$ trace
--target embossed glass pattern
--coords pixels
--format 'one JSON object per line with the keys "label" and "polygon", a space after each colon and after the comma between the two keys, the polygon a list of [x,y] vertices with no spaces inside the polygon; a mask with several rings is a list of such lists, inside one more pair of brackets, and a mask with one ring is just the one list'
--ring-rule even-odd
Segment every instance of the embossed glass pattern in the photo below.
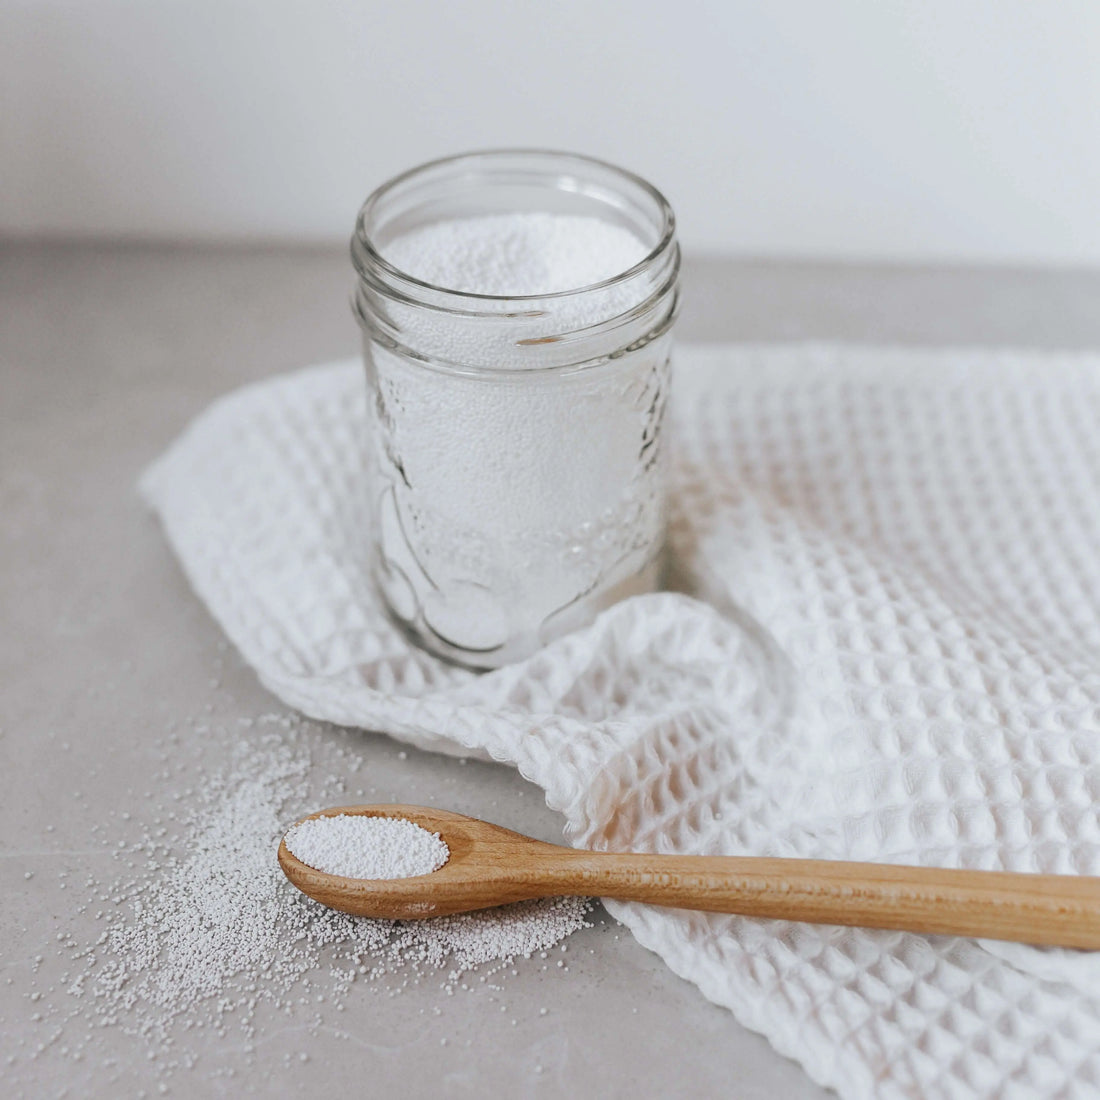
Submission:
{"label": "embossed glass pattern", "polygon": [[[654,589],[659,579],[665,526],[663,418],[669,383],[671,333],[677,309],[679,254],[670,207],[660,194],[640,178],[589,158],[548,152],[506,151],[451,158],[417,168],[376,190],[361,209],[351,249],[358,277],[354,306],[363,331],[369,399],[369,488],[373,521],[372,569],[389,609],[419,643],[441,656],[475,667],[493,667],[526,657],[548,641],[587,622],[618,598]],[[520,211],[596,216],[630,229],[650,250],[640,264],[599,284],[549,295],[508,297],[462,293],[426,284],[396,269],[382,257],[388,241],[436,220]]]}

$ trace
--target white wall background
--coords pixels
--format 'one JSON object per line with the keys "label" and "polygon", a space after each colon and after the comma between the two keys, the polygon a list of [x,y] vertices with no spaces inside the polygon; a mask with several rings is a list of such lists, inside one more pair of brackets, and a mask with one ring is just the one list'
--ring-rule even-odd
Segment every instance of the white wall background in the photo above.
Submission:
{"label": "white wall background", "polygon": [[384,177],[429,157],[485,146],[542,145],[592,153],[636,169],[660,185],[674,202],[689,249],[757,254],[1100,264],[1100,0],[542,0],[358,0],[81,0],[0,0],[0,234],[346,239],[359,201]]}

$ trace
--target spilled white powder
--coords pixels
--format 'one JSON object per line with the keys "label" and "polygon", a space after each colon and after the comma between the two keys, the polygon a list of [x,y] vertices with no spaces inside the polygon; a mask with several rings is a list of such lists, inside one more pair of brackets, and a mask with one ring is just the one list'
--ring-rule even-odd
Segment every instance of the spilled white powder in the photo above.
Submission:
{"label": "spilled white powder", "polygon": [[438,833],[432,833],[408,819],[339,814],[308,819],[291,826],[284,839],[289,851],[308,866],[327,873],[361,879],[397,879],[429,874],[441,868],[449,857],[449,849]]}
{"label": "spilled white powder", "polygon": [[[96,1028],[112,1028],[140,1038],[161,1081],[196,1063],[189,1035],[242,1033],[249,1041],[276,1018],[313,1031],[332,1026],[357,983],[391,998],[419,985],[438,988],[438,1002],[475,989],[496,999],[517,958],[539,955],[588,924],[589,899],[555,898],[456,916],[409,922],[357,918],[323,907],[298,892],[283,875],[275,855],[287,819],[321,802],[349,794],[341,777],[354,774],[362,764],[357,752],[334,741],[332,730],[290,714],[241,722],[247,733],[193,722],[186,743],[173,733],[166,751],[160,807],[131,841],[103,839],[123,871],[114,881],[89,879],[82,912],[93,913],[102,931],[90,940],[58,934],[56,948],[67,968],[56,991],[70,997],[51,1001],[55,987],[33,993],[47,1044],[67,1034],[82,1036],[66,1046],[77,1059],[94,1053]],[[208,735],[216,740],[215,755],[234,745],[229,765],[195,772],[176,762],[185,746]],[[442,842],[420,829],[431,841],[435,860]],[[468,985],[463,977],[476,968],[478,981]]]}
{"label": "spilled white powder", "polygon": [[424,282],[455,291],[499,296],[552,294],[587,287],[627,271],[646,257],[648,249],[630,230],[595,217],[526,212],[444,220],[416,229],[394,240],[382,250],[386,259],[400,270]]}

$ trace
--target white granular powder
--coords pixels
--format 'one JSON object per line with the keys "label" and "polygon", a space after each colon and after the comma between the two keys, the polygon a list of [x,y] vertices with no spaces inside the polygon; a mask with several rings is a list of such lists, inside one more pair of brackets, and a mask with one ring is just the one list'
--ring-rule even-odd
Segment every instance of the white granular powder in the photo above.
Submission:
{"label": "white granular powder", "polygon": [[648,249],[631,231],[598,218],[534,212],[483,216],[446,220],[419,228],[393,240],[384,250],[384,257],[397,268],[418,279],[449,290],[488,295],[519,296],[550,294],[585,288],[625,272],[645,258]]}
{"label": "white granular powder", "polygon": [[[290,885],[279,867],[275,853],[287,819],[322,800],[334,800],[348,793],[338,776],[354,774],[362,763],[355,751],[333,741],[334,731],[291,715],[272,715],[242,724],[250,731],[236,743],[228,766],[194,771],[175,760],[196,739],[216,736],[215,755],[241,736],[239,730],[216,729],[203,720],[192,723],[187,743],[172,733],[160,779],[169,781],[162,806],[129,843],[105,837],[104,844],[125,871],[113,881],[89,880],[83,907],[101,921],[101,934],[91,942],[58,935],[57,949],[67,967],[59,988],[72,999],[50,1000],[55,988],[34,992],[41,1024],[50,1042],[67,1033],[83,1036],[71,1046],[74,1058],[93,1054],[95,1028],[108,1027],[142,1038],[162,1080],[195,1064],[189,1033],[227,1035],[235,1028],[249,1038],[272,1019],[297,1020],[314,1031],[340,1010],[357,982],[391,997],[420,984],[439,984],[440,1002],[468,989],[462,976],[480,967],[479,981],[468,988],[494,991],[516,958],[539,954],[588,924],[589,900],[560,897],[456,916],[409,922],[356,918],[318,905]],[[438,858],[441,842],[420,829],[432,842],[433,859]],[[180,796],[186,795],[187,812],[176,813]]]}
{"label": "white granular powder", "polygon": [[[616,599],[653,589],[657,578],[655,559],[663,537],[663,454],[659,435],[669,378],[669,335],[622,352],[626,338],[612,324],[599,347],[570,335],[628,316],[655,288],[644,279],[629,279],[561,298],[481,299],[475,311],[419,308],[387,302],[387,314],[410,355],[377,341],[370,348],[370,369],[375,391],[370,405],[379,583],[392,609],[445,654],[492,667],[527,656],[546,641],[581,624]],[[423,281],[468,293],[542,296],[591,286],[630,269],[646,256],[647,246],[627,228],[597,218],[540,213],[516,213],[440,221],[417,228],[382,247],[387,261]],[[541,371],[542,355],[606,358],[594,370]],[[425,370],[422,359],[452,365],[455,370]],[[502,374],[500,369],[523,370],[527,379]]]}
{"label": "white granular powder", "polygon": [[308,866],[330,874],[362,879],[397,879],[429,874],[441,868],[449,858],[449,849],[438,833],[432,833],[408,819],[339,814],[308,819],[290,827],[284,839],[289,851]]}

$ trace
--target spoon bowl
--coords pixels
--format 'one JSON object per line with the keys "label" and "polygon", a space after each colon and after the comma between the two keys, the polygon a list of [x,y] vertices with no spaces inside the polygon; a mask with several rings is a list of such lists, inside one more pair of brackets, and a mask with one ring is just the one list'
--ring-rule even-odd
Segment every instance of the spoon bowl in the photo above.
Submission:
{"label": "spoon bowl", "polygon": [[1100,878],[765,857],[667,855],[586,851],[546,843],[480,820],[436,808],[397,804],[334,807],[301,820],[342,814],[406,819],[441,837],[451,852],[445,865],[429,874],[397,879],[358,879],[323,872],[300,861],[281,841],[277,858],[288,879],[300,890],[324,905],[358,916],[404,920],[437,917],[531,899],[562,895],[602,896],[673,907],[798,921],[1010,940],[1035,944],[1100,949]]}
{"label": "spoon bowl", "polygon": [[450,851],[446,864],[429,874],[397,879],[358,879],[327,873],[302,862],[288,848],[284,838],[278,849],[278,862],[289,880],[304,893],[326,906],[359,916],[406,920],[442,916],[526,900],[574,892],[561,889],[554,877],[544,874],[549,861],[574,856],[574,850],[542,842],[490,823],[444,810],[411,805],[391,804],[328,808],[300,820],[341,815],[404,818],[441,837]]}

